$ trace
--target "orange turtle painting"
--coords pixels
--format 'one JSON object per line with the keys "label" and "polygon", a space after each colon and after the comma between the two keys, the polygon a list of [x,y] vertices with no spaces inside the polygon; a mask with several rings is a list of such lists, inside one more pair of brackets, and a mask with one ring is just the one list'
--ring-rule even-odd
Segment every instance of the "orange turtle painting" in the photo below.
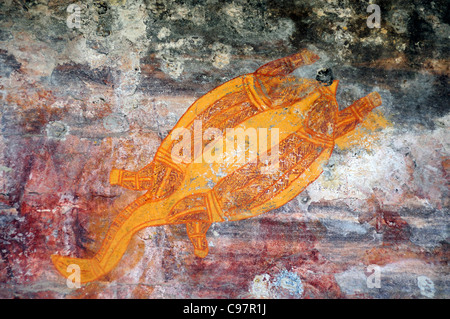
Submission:
{"label": "orange turtle painting", "polygon": [[[260,215],[283,205],[294,198],[319,177],[332,153],[336,140],[354,130],[376,106],[382,105],[380,95],[374,92],[358,100],[343,110],[339,110],[336,95],[338,81],[331,78],[326,70],[319,72],[316,79],[297,78],[291,74],[296,68],[315,63],[320,57],[306,49],[296,54],[267,63],[252,73],[237,77],[219,86],[200,98],[191,105],[159,147],[152,162],[137,172],[113,169],[110,174],[110,183],[134,190],[146,192],[121,211],[112,223],[98,252],[91,258],[77,258],[53,255],[52,260],[56,268],[63,276],[69,277],[68,266],[74,264],[80,267],[80,281],[84,283],[96,280],[108,273],[119,263],[133,235],[146,227],[173,224],[185,224],[188,236],[193,245],[195,255],[204,259],[208,254],[207,230],[212,223],[241,220]],[[258,131],[260,139],[246,138],[242,152],[251,159],[240,161],[229,148],[228,137],[225,133],[230,129],[242,132]],[[190,136],[194,136],[191,143],[180,142]]]}

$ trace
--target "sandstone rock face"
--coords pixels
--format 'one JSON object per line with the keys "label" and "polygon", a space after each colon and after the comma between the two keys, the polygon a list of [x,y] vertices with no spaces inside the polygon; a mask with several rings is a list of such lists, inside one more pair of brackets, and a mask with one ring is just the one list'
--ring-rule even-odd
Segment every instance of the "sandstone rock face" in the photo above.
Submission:
{"label": "sandstone rock face", "polygon": [[[380,1],[381,28],[370,28],[367,23],[369,1],[300,1],[187,1],[183,2],[142,0],[111,1],[87,0],[68,10],[71,0],[10,1],[0,2],[0,298],[449,298],[448,244],[450,155],[448,149],[449,106],[448,1],[417,1],[409,6],[400,1]],[[337,143],[323,174],[296,198],[280,208],[250,220],[213,224],[207,234],[209,254],[204,260],[194,256],[184,226],[171,225],[144,229],[134,236],[127,252],[115,269],[100,280],[72,289],[53,267],[50,256],[56,254],[89,258],[98,250],[114,217],[140,194],[108,184],[112,167],[135,171],[150,163],[159,145],[189,106],[198,98],[220,84],[242,74],[253,72],[266,62],[298,52],[305,47],[322,57],[316,64],[295,70],[295,76],[315,79],[318,68],[330,68],[340,83],[336,97],[342,108],[373,91],[379,91],[384,104],[346,140]]]}

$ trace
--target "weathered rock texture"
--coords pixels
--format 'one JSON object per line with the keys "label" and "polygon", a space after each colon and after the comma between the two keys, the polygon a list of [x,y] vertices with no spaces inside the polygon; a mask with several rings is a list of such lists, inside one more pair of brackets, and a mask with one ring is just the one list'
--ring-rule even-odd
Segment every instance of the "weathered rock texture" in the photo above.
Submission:
{"label": "weathered rock texture", "polygon": [[[80,28],[68,28],[68,0],[0,1],[0,106],[1,110],[0,165],[0,298],[401,298],[450,298],[448,258],[449,190],[450,159],[449,154],[449,1],[375,1],[381,7],[381,28],[367,28],[367,1],[328,0],[300,1],[238,0],[234,1],[104,0],[79,1],[81,13]],[[386,125],[365,136],[362,142],[338,145],[323,175],[297,198],[281,208],[255,219],[213,225],[207,234],[211,252],[204,260],[194,256],[184,226],[151,227],[137,234],[120,264],[106,278],[71,290],[51,264],[50,255],[93,256],[116,214],[137,197],[137,193],[108,185],[108,176],[112,167],[136,171],[150,162],[161,140],[193,101],[218,85],[241,74],[251,72],[268,61],[297,52],[304,47],[321,55],[319,63],[296,71],[297,76],[314,77],[318,67],[331,67],[336,78],[341,80],[337,95],[341,107],[373,91],[378,91],[384,101],[379,113],[387,119]],[[380,288],[370,288],[370,265],[380,266]]]}

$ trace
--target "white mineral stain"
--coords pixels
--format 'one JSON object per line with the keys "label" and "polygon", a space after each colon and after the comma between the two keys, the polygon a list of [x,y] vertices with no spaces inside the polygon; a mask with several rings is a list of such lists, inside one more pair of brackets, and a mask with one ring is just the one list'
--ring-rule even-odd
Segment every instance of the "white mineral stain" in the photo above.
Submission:
{"label": "white mineral stain", "polygon": [[129,1],[126,6],[116,7],[116,11],[118,15],[119,25],[120,23],[120,35],[124,37],[130,41],[135,44],[142,45],[147,44],[146,37],[146,26],[145,22],[147,18],[147,14],[144,5],[139,3],[132,3],[132,1]]}
{"label": "white mineral stain", "polygon": [[275,291],[274,295],[279,297],[283,296],[279,294],[284,294],[284,291],[280,291],[280,288],[288,292],[288,294],[294,296],[298,298],[302,296],[304,291],[303,285],[297,273],[288,271],[283,269],[277,276],[272,286],[274,287]]}
{"label": "white mineral stain", "polygon": [[169,36],[170,36],[171,32],[167,27],[162,27],[159,32],[157,36],[157,38],[161,40]]}
{"label": "white mineral stain", "polygon": [[203,39],[200,37],[196,37],[192,36],[192,37],[181,38],[175,41],[174,40],[156,44],[156,49],[157,53],[156,56],[161,62],[161,67],[162,71],[174,79],[178,79],[183,74],[184,68],[186,58],[178,51],[189,50],[195,47],[199,47],[203,43]]}
{"label": "white mineral stain", "polygon": [[417,279],[417,284],[420,290],[421,295],[425,296],[429,298],[433,298],[435,294],[435,290],[434,283],[431,279],[426,276],[419,276]]}
{"label": "white mineral stain", "polygon": [[222,10],[227,18],[238,32],[240,32],[240,31],[244,25],[244,19],[243,10],[242,6],[238,5],[237,6],[234,2],[229,4],[228,4],[223,7]]}
{"label": "white mineral stain", "polygon": [[[428,134],[419,134],[415,131],[401,132],[392,128],[388,128],[376,133],[378,137],[375,143],[367,145],[366,149],[355,148],[343,153],[334,152],[328,164],[324,168],[324,173],[313,183],[307,188],[312,201],[329,200],[348,198],[358,198],[363,199],[371,196],[374,188],[382,189],[384,205],[389,203],[397,205],[407,200],[409,204],[416,206],[438,207],[444,193],[445,178],[441,163],[443,154],[449,155],[449,133],[445,128],[449,121],[448,116],[441,118],[442,127],[437,128]],[[420,198],[412,196],[404,199],[404,192],[422,192],[424,196]]]}
{"label": "white mineral stain", "polygon": [[47,136],[48,138],[53,139],[65,140],[67,134],[69,134],[70,129],[64,122],[58,121],[52,121],[54,122],[49,122],[46,126],[46,130]]}
{"label": "white mineral stain", "polygon": [[373,188],[379,188],[386,192],[387,196],[397,196],[402,189],[402,185],[407,182],[410,177],[407,171],[404,155],[393,150],[388,144],[393,137],[386,133],[384,139],[385,143],[381,146],[376,146],[369,152],[359,150],[351,153],[343,154],[333,154],[328,165],[324,167],[325,171],[317,180],[308,187],[308,191],[313,201],[317,201],[321,199],[331,200],[341,198],[355,197],[356,198],[366,198],[371,195]]}
{"label": "white mineral stain", "polygon": [[176,79],[180,77],[184,70],[184,62],[181,58],[175,57],[171,57],[167,55],[163,55],[161,58],[161,66],[162,70],[172,78]]}
{"label": "white mineral stain", "polygon": [[334,275],[334,276],[339,286],[341,291],[349,295],[355,295],[353,294],[368,292],[367,283],[367,278],[362,267],[353,267],[343,272]]}
{"label": "white mineral stain", "polygon": [[270,275],[266,274],[262,274],[264,275],[256,275],[253,280],[251,285],[250,292],[254,297],[259,298],[269,298],[270,296]]}
{"label": "white mineral stain", "polygon": [[224,68],[230,64],[230,60],[231,46],[220,43],[215,43],[212,48],[213,52],[211,58],[213,66],[219,69],[223,69]]}

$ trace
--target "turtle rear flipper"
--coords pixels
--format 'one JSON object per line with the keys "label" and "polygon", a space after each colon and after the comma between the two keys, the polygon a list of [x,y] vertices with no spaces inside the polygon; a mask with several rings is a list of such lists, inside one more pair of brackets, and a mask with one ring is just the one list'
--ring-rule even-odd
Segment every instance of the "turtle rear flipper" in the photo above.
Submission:
{"label": "turtle rear flipper", "polygon": [[363,122],[368,114],[375,108],[381,105],[382,103],[381,97],[378,92],[372,92],[366,96],[356,101],[351,105],[339,112],[336,123],[335,140],[341,137],[355,129],[358,124]]}
{"label": "turtle rear flipper", "polygon": [[206,237],[206,233],[209,228],[211,223],[199,221],[190,222],[186,223],[187,233],[194,247],[194,254],[198,257],[203,258],[207,256],[209,251],[207,242]]}
{"label": "turtle rear flipper", "polygon": [[171,211],[166,221],[170,224],[180,224],[184,223],[186,226],[188,236],[194,247],[194,254],[198,257],[203,258],[208,255],[208,244],[206,238],[206,233],[213,222],[220,222],[224,221],[224,215],[214,189],[208,191],[187,196],[178,201],[171,210]]}

